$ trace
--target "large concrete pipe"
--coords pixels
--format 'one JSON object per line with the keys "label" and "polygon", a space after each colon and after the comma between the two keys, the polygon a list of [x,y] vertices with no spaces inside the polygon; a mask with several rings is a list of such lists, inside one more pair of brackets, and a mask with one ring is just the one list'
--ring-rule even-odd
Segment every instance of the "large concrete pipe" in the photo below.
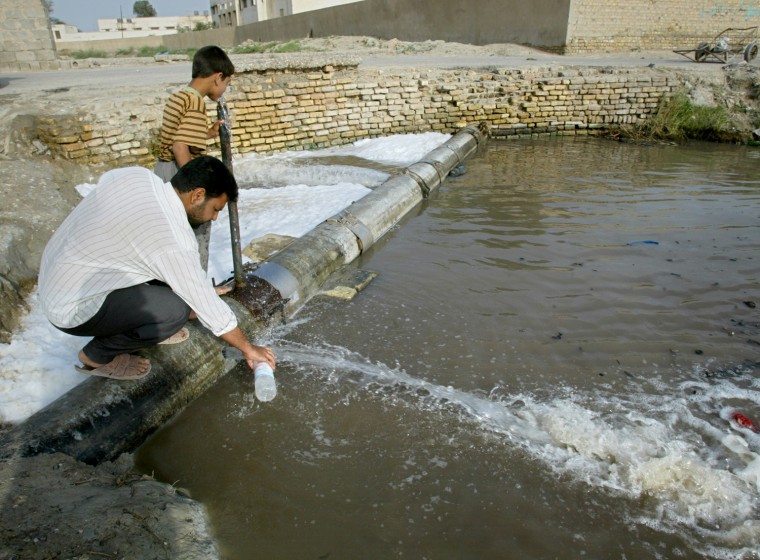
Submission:
{"label": "large concrete pipe", "polygon": [[[221,355],[222,342],[194,322],[190,322],[191,339],[181,345],[154,347],[143,352],[153,363],[152,373],[142,380],[118,382],[93,376],[0,437],[0,459],[16,455],[61,452],[92,465],[115,459],[122,453],[134,451],[153,432],[211,385],[233,365],[224,361]],[[477,127],[467,127],[399,175],[392,177],[372,192],[293,243],[287,249],[246,276],[246,286],[232,293],[237,301],[229,301],[245,334],[252,338],[269,323],[283,319],[317,293],[326,279],[341,266],[350,262],[380,238],[442,181],[450,171],[474,153],[484,140],[484,131]]]}
{"label": "large concrete pipe", "polygon": [[403,174],[392,177],[368,194],[291,244],[283,251],[257,268],[253,275],[271,284],[286,301],[286,314],[292,314],[312,296],[318,292],[325,279],[342,266],[352,261],[403,218],[407,213],[440,184],[453,169],[460,165],[475,152],[485,139],[485,129],[481,126],[467,126],[446,142],[429,153],[418,162],[406,168]]}

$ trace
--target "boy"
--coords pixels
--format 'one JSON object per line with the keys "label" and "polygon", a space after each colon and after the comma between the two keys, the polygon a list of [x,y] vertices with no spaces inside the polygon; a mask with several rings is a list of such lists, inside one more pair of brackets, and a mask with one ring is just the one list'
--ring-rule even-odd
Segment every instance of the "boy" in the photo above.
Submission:
{"label": "boy", "polygon": [[[192,159],[205,153],[207,140],[218,136],[221,121],[216,121],[212,126],[208,125],[204,97],[208,97],[213,101],[218,101],[224,93],[234,72],[234,66],[224,51],[216,46],[207,46],[198,50],[193,58],[191,83],[169,96],[165,106],[160,133],[160,149],[154,172],[165,182],[169,182],[179,169]],[[201,263],[205,271],[208,267],[208,248],[211,226],[207,223],[196,228],[196,237],[198,241]]]}

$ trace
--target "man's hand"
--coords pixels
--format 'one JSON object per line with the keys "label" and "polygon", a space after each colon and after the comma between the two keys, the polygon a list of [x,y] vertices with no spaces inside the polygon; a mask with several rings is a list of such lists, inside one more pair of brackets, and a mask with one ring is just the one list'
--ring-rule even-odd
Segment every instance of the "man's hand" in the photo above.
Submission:
{"label": "man's hand", "polygon": [[243,353],[250,368],[254,369],[254,362],[266,362],[274,369],[276,364],[274,352],[268,347],[250,345],[250,352],[243,352]]}
{"label": "man's hand", "polygon": [[246,361],[252,370],[254,366],[254,362],[267,362],[274,370],[276,364],[275,355],[271,348],[252,345],[239,327],[235,327],[234,329],[220,336],[220,338],[241,351]]}

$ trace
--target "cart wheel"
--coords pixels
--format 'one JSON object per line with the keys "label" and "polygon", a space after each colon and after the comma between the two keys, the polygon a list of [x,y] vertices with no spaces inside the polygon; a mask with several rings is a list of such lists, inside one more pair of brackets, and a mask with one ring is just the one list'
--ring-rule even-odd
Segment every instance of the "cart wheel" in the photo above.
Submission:
{"label": "cart wheel", "polygon": [[747,45],[744,51],[744,60],[748,63],[752,61],[753,59],[757,57],[758,53],[758,44],[754,42]]}
{"label": "cart wheel", "polygon": [[700,62],[704,60],[709,52],[709,44],[705,42],[706,43],[700,43],[697,47],[695,51],[694,57],[695,61]]}

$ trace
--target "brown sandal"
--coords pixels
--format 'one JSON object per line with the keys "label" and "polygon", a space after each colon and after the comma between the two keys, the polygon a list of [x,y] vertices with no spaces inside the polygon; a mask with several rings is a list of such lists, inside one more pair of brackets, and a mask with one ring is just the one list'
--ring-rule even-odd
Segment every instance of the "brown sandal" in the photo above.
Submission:
{"label": "brown sandal", "polygon": [[80,366],[74,366],[77,371],[84,374],[109,378],[119,380],[133,380],[142,378],[149,374],[152,366],[149,363],[147,371],[140,373],[138,361],[141,357],[128,354],[122,354],[116,356],[112,361],[107,364],[94,368],[86,365]]}
{"label": "brown sandal", "polygon": [[158,343],[160,345],[169,345],[176,344],[184,342],[189,338],[190,334],[189,330],[185,327],[182,327],[180,330],[168,338]]}

